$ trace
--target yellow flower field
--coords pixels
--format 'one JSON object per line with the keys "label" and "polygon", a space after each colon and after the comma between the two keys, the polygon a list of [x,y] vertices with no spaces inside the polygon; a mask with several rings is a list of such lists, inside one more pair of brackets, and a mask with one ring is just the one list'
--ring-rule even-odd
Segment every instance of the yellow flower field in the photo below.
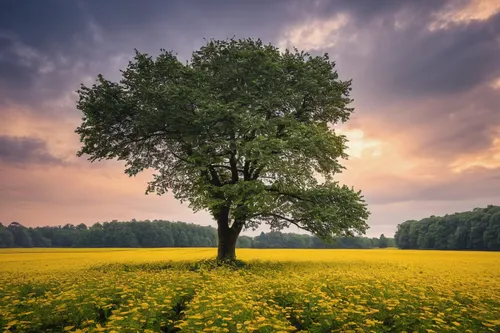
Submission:
{"label": "yellow flower field", "polygon": [[500,332],[500,253],[478,252],[376,250],[274,250],[239,249],[237,254],[246,264],[218,267],[210,259],[215,257],[215,249],[195,249],[16,249],[0,250],[0,328],[5,332],[386,332]]}

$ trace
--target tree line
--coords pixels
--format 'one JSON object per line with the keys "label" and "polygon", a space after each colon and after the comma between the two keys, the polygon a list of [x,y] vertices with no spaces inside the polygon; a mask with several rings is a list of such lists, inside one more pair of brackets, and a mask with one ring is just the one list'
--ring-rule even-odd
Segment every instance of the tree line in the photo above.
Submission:
{"label": "tree line", "polygon": [[[217,230],[210,226],[202,226],[180,222],[162,221],[164,220],[144,221],[133,220],[124,222],[116,221],[96,223],[89,227],[84,224],[75,225],[69,224],[62,226],[26,227],[17,222],[13,222],[6,226],[0,223],[0,248],[17,247],[124,247],[214,247],[218,245]],[[237,247],[244,248],[368,248],[396,246],[393,238],[387,238],[383,235],[379,238],[355,237],[346,237],[338,238],[332,243],[326,243],[316,236],[290,233],[285,233],[277,232],[262,233],[256,237],[240,236],[237,242]]]}
{"label": "tree line", "polygon": [[380,238],[358,237],[340,237],[336,238],[331,242],[325,242],[318,237],[305,234],[283,233],[278,231],[266,233],[262,232],[261,234],[253,238],[246,236],[240,236],[237,242],[237,247],[258,248],[311,248],[318,249],[327,248],[331,249],[338,248],[366,249],[371,248],[380,248],[395,247],[395,243],[393,238],[388,238],[382,234]]}
{"label": "tree line", "polygon": [[395,235],[395,240],[398,247],[402,249],[426,249],[449,250],[500,250],[500,206],[489,205],[485,208],[476,208],[471,211],[461,212],[443,216],[432,216],[419,220],[410,220],[398,225]]}

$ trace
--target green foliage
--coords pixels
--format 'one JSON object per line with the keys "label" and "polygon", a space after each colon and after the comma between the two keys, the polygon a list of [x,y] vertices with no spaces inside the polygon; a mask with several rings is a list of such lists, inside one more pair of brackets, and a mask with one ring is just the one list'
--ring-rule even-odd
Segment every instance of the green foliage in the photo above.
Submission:
{"label": "green foliage", "polygon": [[28,229],[24,228],[20,223],[16,222],[12,222],[7,228],[13,236],[14,246],[19,247],[33,247],[33,243],[31,238],[28,232]]}
{"label": "green foliage", "polygon": [[472,211],[457,213],[440,217],[433,216],[417,221],[413,220],[405,222],[399,225],[395,235],[395,240],[399,248],[404,249],[430,249],[453,250],[500,250],[500,206],[489,205],[485,208],[477,208]]}
{"label": "green foliage", "polygon": [[88,228],[81,225],[77,226],[70,224],[63,226],[50,226],[31,228],[27,228],[16,222],[15,227],[9,227],[19,236],[15,239],[13,233],[8,228],[0,227],[0,247],[123,247],[179,247],[183,246],[196,247],[210,247],[216,245],[217,236],[214,228],[179,222],[173,222],[157,220],[151,221],[138,221],[134,220],[130,222],[122,222],[114,221],[95,224]]}
{"label": "green foliage", "polygon": [[[333,241],[326,242],[315,236],[301,234],[274,232],[266,233],[262,232],[260,235],[253,238],[251,247],[256,248],[305,248],[328,249],[364,249],[380,247],[378,238],[356,237],[337,237],[333,239]],[[386,238],[387,244],[385,247],[394,246],[393,239]]]}
{"label": "green foliage", "polygon": [[[122,247],[126,248],[135,247],[153,248],[162,247],[214,247],[217,243],[217,231],[210,226],[206,227],[182,222],[173,222],[157,220],[151,221],[139,221],[135,220],[128,222],[121,222],[117,221],[97,223],[89,227],[81,224],[77,226],[70,224],[63,226],[50,226],[31,228],[24,227],[20,223],[15,224],[18,231],[25,230],[29,238],[24,244],[31,244],[35,247],[79,247],[83,248],[102,247]],[[379,247],[379,239],[363,237],[337,237],[331,242],[326,242],[315,236],[304,234],[284,233],[277,231],[267,233],[263,232],[257,237],[240,236],[237,241],[236,247],[241,248],[372,248]],[[7,228],[0,226],[0,247],[27,247],[21,243],[14,241],[14,236]],[[387,239],[390,247],[394,240]]]}
{"label": "green foliage", "polygon": [[32,229],[34,228],[30,228],[29,230],[28,228],[28,233],[32,241],[33,246],[36,247],[50,247],[51,245],[51,240],[43,236],[41,232],[38,228]]}
{"label": "green foliage", "polygon": [[13,247],[14,245],[14,237],[12,233],[13,232],[11,232],[1,224],[0,225],[0,248]]}
{"label": "green foliage", "polygon": [[381,235],[379,239],[378,246],[380,248],[387,248],[389,245],[389,240],[384,236],[386,235],[382,234]]}
{"label": "green foliage", "polygon": [[[361,193],[333,181],[333,177],[343,169],[338,159],[345,158],[346,138],[332,130],[332,124],[347,121],[353,109],[348,107],[351,82],[340,80],[328,55],[312,56],[299,50],[280,52],[276,47],[252,39],[211,41],[193,54],[190,62],[182,64],[172,52],[162,51],[156,59],[137,51],[134,59],[122,73],[124,78],[118,83],[107,80],[101,75],[92,87],[81,86],[77,108],[83,112],[83,122],[76,130],[83,144],[78,156],[87,155],[89,160],[117,159],[126,162],[125,172],[131,176],[149,168],[156,172],[146,190],[160,195],[171,190],[177,199],[188,202],[195,211],[206,209],[214,216],[224,237],[235,239],[243,228],[256,228],[263,222],[278,230],[294,224],[327,240],[337,236],[365,232],[368,227],[365,222],[369,214]],[[327,180],[320,184],[318,177]]]}

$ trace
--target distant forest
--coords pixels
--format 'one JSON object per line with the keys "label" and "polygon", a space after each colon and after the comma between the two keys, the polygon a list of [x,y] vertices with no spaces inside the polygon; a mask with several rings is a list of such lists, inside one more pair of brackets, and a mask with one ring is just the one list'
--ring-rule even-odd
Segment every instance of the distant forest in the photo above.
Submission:
{"label": "distant forest", "polygon": [[418,221],[414,220],[407,221],[399,225],[395,234],[395,240],[398,247],[402,249],[427,249],[450,250],[500,250],[500,206],[489,205],[485,208],[476,208],[471,211],[457,213],[440,217],[432,216]]}
{"label": "distant forest", "polygon": [[[410,220],[398,225],[394,238],[386,238],[383,234],[379,238],[357,237],[338,238],[334,243],[326,243],[314,236],[300,234],[276,232],[262,233],[256,237],[240,236],[236,247],[245,248],[380,248],[397,246],[401,249],[473,250],[500,250],[500,206],[489,205],[485,208],[477,208],[473,210],[439,217],[433,216],[419,220]],[[217,246],[217,233],[214,227],[158,220],[150,221],[139,221],[133,220],[128,222],[117,221],[98,223],[88,227],[84,224],[75,225],[67,224],[63,226],[25,227],[15,221],[6,226],[0,224],[0,248],[17,247],[213,247]]]}
{"label": "distant forest", "polygon": [[[217,233],[216,228],[180,222],[174,222],[158,220],[150,221],[139,221],[133,220],[129,222],[121,222],[117,221],[97,223],[88,228],[85,224],[74,225],[68,224],[63,226],[25,227],[16,221],[5,226],[0,223],[0,248],[17,247],[146,247],[217,247]],[[356,237],[342,238],[337,239],[334,243],[328,244],[313,236],[299,234],[275,232],[263,233],[256,237],[240,236],[236,247],[245,248],[371,248],[396,246],[393,238],[387,238],[383,235],[379,238]]]}

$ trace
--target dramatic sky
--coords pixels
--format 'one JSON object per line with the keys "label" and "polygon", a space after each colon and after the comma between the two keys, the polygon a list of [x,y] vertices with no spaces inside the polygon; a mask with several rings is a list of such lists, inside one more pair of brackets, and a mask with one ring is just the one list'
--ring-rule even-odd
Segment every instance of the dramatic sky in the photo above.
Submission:
{"label": "dramatic sky", "polygon": [[341,79],[353,79],[354,116],[341,130],[350,138],[349,160],[345,162],[347,169],[340,177],[341,181],[363,191],[371,211],[369,235],[393,234],[397,224],[406,220],[467,210],[500,202],[500,0],[445,1],[437,0],[336,0],[172,1],[136,1],[0,0],[0,219],[4,224],[16,220],[27,226],[137,219],[167,219],[214,225],[207,213],[193,214],[186,204],[181,205],[171,196],[143,195],[150,173],[129,179],[123,172],[123,165],[112,161],[93,164],[75,156],[80,144],[74,131],[82,118],[74,104],[79,83],[91,84],[99,72],[115,81],[136,49],[154,55],[162,48],[176,51],[183,60],[204,43],[204,38],[256,37],[283,47],[295,46],[315,54],[327,52],[335,62]]}

